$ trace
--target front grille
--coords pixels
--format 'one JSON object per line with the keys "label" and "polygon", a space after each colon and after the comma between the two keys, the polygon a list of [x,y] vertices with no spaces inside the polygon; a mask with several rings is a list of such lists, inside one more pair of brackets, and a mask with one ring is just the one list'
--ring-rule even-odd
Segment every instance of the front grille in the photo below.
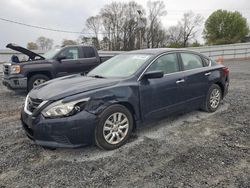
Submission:
{"label": "front grille", "polygon": [[29,97],[27,103],[27,110],[28,110],[33,113],[43,101],[44,100],[38,99],[34,99]]}
{"label": "front grille", "polygon": [[10,69],[10,65],[5,65],[7,64],[3,65],[3,71],[5,75],[9,75]]}

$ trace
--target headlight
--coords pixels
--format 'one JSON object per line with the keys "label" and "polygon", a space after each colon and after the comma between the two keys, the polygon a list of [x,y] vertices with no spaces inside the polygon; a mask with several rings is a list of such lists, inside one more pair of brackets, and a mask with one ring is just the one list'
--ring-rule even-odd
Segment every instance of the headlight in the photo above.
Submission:
{"label": "headlight", "polygon": [[90,98],[84,98],[79,100],[66,103],[63,103],[62,100],[55,102],[51,104],[42,111],[42,115],[45,117],[51,118],[67,116],[72,115],[82,110],[84,107],[86,103]]}
{"label": "headlight", "polygon": [[11,65],[10,70],[11,75],[12,74],[16,74],[21,72],[21,68],[20,65]]}

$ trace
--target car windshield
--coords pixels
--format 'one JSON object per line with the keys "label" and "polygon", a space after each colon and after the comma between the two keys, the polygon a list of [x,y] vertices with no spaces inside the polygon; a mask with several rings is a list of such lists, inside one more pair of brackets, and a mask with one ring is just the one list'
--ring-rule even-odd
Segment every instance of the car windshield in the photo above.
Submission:
{"label": "car windshield", "polygon": [[121,54],[123,55],[118,55],[106,61],[91,71],[89,72],[87,76],[99,77],[100,78],[118,77],[123,78],[128,77],[135,73],[151,56],[152,55],[146,54]]}
{"label": "car windshield", "polygon": [[54,48],[56,49],[52,49],[47,52],[44,54],[43,55],[44,58],[47,59],[53,59],[56,54],[62,49],[58,48]]}

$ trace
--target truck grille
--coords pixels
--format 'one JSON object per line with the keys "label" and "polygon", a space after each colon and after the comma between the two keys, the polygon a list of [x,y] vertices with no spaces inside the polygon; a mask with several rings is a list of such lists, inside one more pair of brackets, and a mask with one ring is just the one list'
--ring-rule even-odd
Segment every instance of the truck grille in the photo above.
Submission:
{"label": "truck grille", "polygon": [[5,65],[4,63],[3,68],[4,75],[9,75],[10,69],[10,65],[6,64]]}
{"label": "truck grille", "polygon": [[44,100],[38,99],[34,99],[29,97],[27,103],[27,110],[33,113],[43,101]]}

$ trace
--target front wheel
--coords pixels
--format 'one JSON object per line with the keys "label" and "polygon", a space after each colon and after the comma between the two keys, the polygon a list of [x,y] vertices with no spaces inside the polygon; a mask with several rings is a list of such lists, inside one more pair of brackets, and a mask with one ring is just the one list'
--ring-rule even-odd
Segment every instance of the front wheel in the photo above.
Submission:
{"label": "front wheel", "polygon": [[49,77],[45,76],[47,75],[40,74],[35,75],[31,76],[28,80],[28,91],[29,91],[35,87],[49,80]]}
{"label": "front wheel", "polygon": [[222,93],[221,89],[217,84],[213,84],[209,89],[209,91],[208,91],[205,103],[203,107],[203,111],[204,110],[208,112],[215,112],[218,108],[221,102],[222,97]]}
{"label": "front wheel", "polygon": [[133,119],[132,115],[129,110],[125,107],[121,105],[116,104],[109,107],[100,115],[100,119],[95,131],[95,142],[98,147],[102,149],[111,150],[115,149],[125,144],[129,137],[133,128]]}

